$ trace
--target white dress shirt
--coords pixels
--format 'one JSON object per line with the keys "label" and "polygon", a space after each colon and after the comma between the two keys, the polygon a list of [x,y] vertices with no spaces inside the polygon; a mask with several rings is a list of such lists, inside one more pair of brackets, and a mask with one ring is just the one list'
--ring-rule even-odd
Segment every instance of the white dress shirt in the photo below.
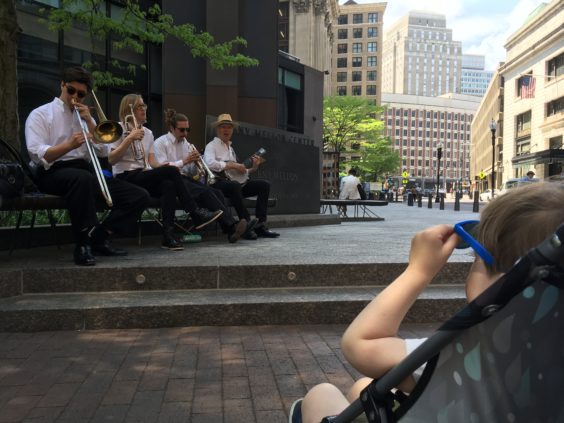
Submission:
{"label": "white dress shirt", "polygon": [[358,189],[358,184],[360,184],[360,180],[356,176],[352,175],[345,176],[341,179],[340,192],[339,199],[361,199]]}
{"label": "white dress shirt", "polygon": [[216,137],[207,144],[205,150],[203,158],[210,169],[215,172],[220,172],[224,170],[227,162],[237,162],[237,158],[234,150],[231,146],[231,142],[230,140],[227,146],[220,138]]}
{"label": "white dress shirt", "polygon": [[155,158],[158,163],[170,162],[168,163],[179,168],[181,173],[186,176],[193,176],[197,174],[198,170],[194,162],[184,165],[182,160],[189,155],[192,149],[192,145],[184,137],[177,141],[175,136],[170,132],[155,140],[154,149]]}
{"label": "white dress shirt", "polygon": [[[114,176],[115,175],[122,173],[126,171],[131,171],[137,169],[141,169],[145,168],[145,163],[141,160],[135,160],[132,147],[130,146],[116,164],[112,167]],[[146,169],[150,169],[150,165],[148,163],[148,155],[152,152],[154,143],[154,137],[151,130],[143,126],[144,134],[142,141],[145,154]],[[116,148],[122,143],[129,133],[128,131],[124,131],[122,137],[112,145],[113,150]]]}
{"label": "white dress shirt", "polygon": [[[74,134],[82,131],[81,126],[74,111],[71,111],[69,107],[59,98],[54,98],[53,101],[37,108],[32,111],[26,121],[25,126],[25,133],[27,148],[31,159],[34,164],[43,166],[45,169],[49,169],[54,162],[48,163],[44,158],[48,148],[64,143]],[[58,161],[66,161],[76,159],[83,159],[90,162],[90,158],[85,144],[79,147],[68,152],[55,160]],[[107,144],[97,144],[93,143],[97,156],[106,157],[109,151]],[[95,119],[91,120],[95,123]]]}

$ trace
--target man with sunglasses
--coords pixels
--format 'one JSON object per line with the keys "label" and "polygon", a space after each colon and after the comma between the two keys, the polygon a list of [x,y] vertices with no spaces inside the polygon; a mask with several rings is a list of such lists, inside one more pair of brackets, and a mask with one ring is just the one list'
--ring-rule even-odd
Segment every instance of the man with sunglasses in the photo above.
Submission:
{"label": "man with sunglasses", "polygon": [[[126,252],[113,247],[108,240],[109,236],[114,233],[130,236],[135,236],[137,229],[137,222],[149,199],[147,191],[134,185],[108,177],[106,182],[114,204],[105,220],[101,224],[96,215],[97,204],[102,204],[102,195],[84,142],[91,142],[98,157],[108,157],[107,145],[96,144],[91,135],[95,129],[96,123],[90,114],[90,108],[81,102],[92,89],[92,77],[88,71],[80,67],[71,67],[64,70],[60,88],[60,96],[51,102],[33,110],[26,121],[25,128],[26,142],[30,158],[37,169],[36,184],[42,192],[64,197],[70,217],[75,242],[74,261],[77,265],[91,266],[97,264],[94,255],[115,256],[124,256]],[[85,139],[81,125],[74,109],[78,109],[81,119],[86,123],[88,140]]]}
{"label": "man with sunglasses", "polygon": [[211,188],[200,181],[201,177],[197,163],[201,158],[199,152],[187,139],[190,131],[190,124],[186,115],[177,112],[173,109],[166,109],[165,114],[166,121],[169,127],[169,132],[155,140],[154,147],[154,166],[161,168],[170,167],[178,168],[185,187],[198,204],[210,210],[223,211],[218,220],[230,243],[236,243],[245,232],[252,230],[253,222],[248,222],[245,218],[236,222],[230,211],[225,205],[225,200],[221,191]]}

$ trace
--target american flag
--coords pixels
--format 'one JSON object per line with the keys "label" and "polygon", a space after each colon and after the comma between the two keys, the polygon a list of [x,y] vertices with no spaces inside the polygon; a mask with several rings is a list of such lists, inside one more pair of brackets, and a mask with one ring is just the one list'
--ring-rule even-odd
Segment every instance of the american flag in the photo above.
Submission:
{"label": "american flag", "polygon": [[534,98],[535,90],[535,78],[531,76],[524,76],[522,77],[521,86],[521,98]]}

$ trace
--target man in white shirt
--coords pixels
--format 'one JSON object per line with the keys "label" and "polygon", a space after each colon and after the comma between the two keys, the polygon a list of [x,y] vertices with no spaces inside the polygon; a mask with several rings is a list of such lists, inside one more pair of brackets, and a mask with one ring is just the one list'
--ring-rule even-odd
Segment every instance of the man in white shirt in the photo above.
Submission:
{"label": "man in white shirt", "polygon": [[[270,181],[259,179],[248,180],[248,174],[257,170],[261,159],[257,156],[252,156],[252,165],[249,169],[243,164],[237,162],[237,158],[231,141],[236,123],[232,119],[229,114],[220,114],[217,119],[212,125],[216,130],[216,137],[205,146],[204,160],[209,168],[218,175],[217,181],[213,186],[222,191],[225,197],[229,198],[240,219],[251,220],[250,215],[243,203],[243,198],[257,196],[255,213],[258,221],[253,230],[245,234],[244,239],[258,239],[256,237],[277,238],[280,234],[270,230],[266,225],[268,200],[270,189]],[[233,176],[226,177],[229,173]]]}
{"label": "man in white shirt", "polygon": [[[149,199],[149,193],[142,188],[114,178],[106,178],[106,183],[113,201],[113,206],[109,214],[101,224],[96,216],[96,203],[102,199],[101,190],[91,164],[85,142],[92,142],[86,140],[75,110],[77,109],[88,130],[87,137],[91,139],[91,134],[95,128],[95,122],[90,114],[89,107],[81,103],[91,90],[91,74],[80,66],[65,69],[60,87],[60,96],[51,102],[33,110],[26,121],[25,128],[26,142],[30,158],[37,167],[37,186],[42,192],[64,197],[69,211],[75,241],[74,260],[77,265],[95,265],[96,261],[94,255],[119,256],[127,253],[112,247],[108,240],[110,234],[117,233],[134,237],[137,231],[137,222]],[[107,156],[108,150],[106,145],[92,143],[99,156]]]}
{"label": "man in white shirt", "polygon": [[[356,170],[352,168],[348,171],[348,176],[344,177],[341,179],[339,199],[361,199],[360,194],[358,188],[360,181],[358,177],[356,177]],[[342,205],[344,206],[340,206],[342,212],[345,217],[347,216],[347,205]]]}

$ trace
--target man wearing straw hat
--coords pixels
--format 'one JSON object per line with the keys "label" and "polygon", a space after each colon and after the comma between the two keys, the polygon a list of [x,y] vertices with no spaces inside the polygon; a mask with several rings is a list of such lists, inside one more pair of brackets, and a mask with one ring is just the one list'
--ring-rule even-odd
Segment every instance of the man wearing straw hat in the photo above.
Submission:
{"label": "man wearing straw hat", "polygon": [[251,223],[250,213],[243,204],[243,198],[256,196],[256,217],[258,221],[253,230],[247,231],[244,236],[245,239],[258,239],[256,237],[277,238],[280,234],[270,230],[266,225],[268,200],[270,191],[270,182],[262,179],[248,179],[248,175],[258,169],[261,158],[255,155],[252,156],[252,165],[249,169],[243,164],[238,162],[231,141],[235,127],[238,125],[229,114],[220,114],[212,126],[216,131],[216,137],[206,145],[203,158],[210,169],[218,175],[214,188],[221,190],[225,197],[229,198],[240,219],[245,219]]}

